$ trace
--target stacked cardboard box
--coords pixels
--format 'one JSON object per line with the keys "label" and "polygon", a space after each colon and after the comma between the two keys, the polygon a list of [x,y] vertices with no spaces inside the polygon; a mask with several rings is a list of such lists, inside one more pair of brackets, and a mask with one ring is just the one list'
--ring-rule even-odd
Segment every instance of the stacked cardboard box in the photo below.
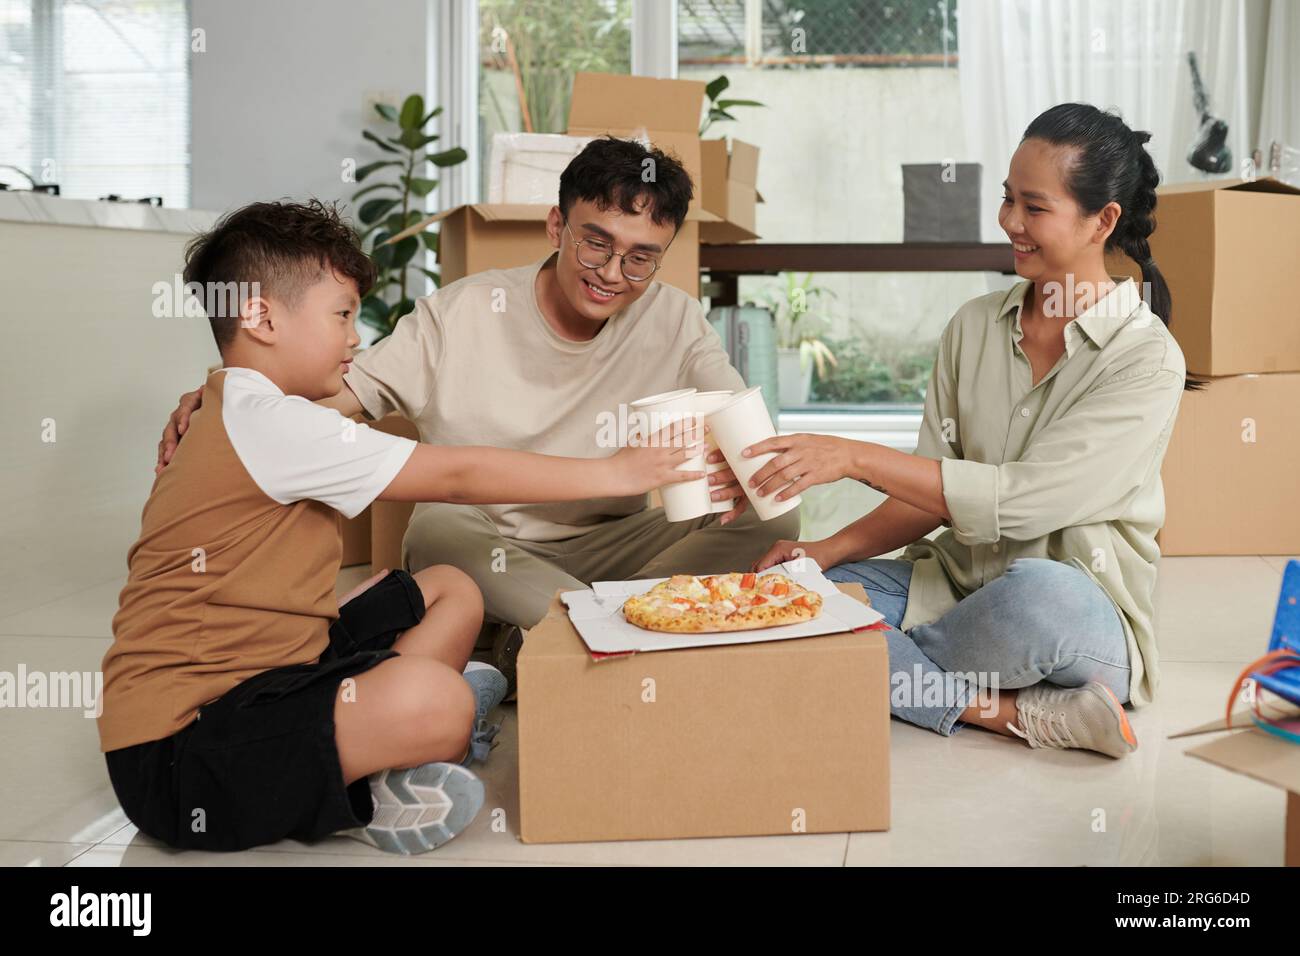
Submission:
{"label": "stacked cardboard box", "polygon": [[[679,158],[698,188],[686,219],[664,258],[656,280],[676,286],[699,297],[699,247],[701,223],[714,222],[718,218],[703,209],[700,202],[701,152],[698,128],[704,100],[704,82],[660,79],[613,74],[577,73],[574,80],[567,134],[577,137],[619,136],[643,138]],[[460,206],[432,216],[398,236],[420,232],[435,222],[441,222],[438,255],[442,284],[488,269],[517,267],[536,261],[553,249],[544,228],[552,203],[525,204],[481,203]]]}
{"label": "stacked cardboard box", "polygon": [[756,228],[756,204],[764,201],[757,189],[759,147],[741,141],[720,139],[701,142],[702,175],[699,186],[703,208],[718,218],[717,222],[706,222],[701,225],[700,240],[706,244],[722,244],[746,242],[759,238]]}
{"label": "stacked cardboard box", "polygon": [[[1169,284],[1174,303],[1170,330],[1184,352],[1189,373],[1207,383],[1201,392],[1185,392],[1162,470],[1167,516],[1158,542],[1165,555],[1300,554],[1300,510],[1295,506],[1300,450],[1300,298],[1293,283],[1300,254],[1300,190],[1271,178],[1252,181],[1224,180],[1173,186],[1158,191],[1157,227],[1150,241],[1153,258]],[[1130,259],[1112,259],[1112,271],[1131,275],[1140,282],[1140,272]]]}

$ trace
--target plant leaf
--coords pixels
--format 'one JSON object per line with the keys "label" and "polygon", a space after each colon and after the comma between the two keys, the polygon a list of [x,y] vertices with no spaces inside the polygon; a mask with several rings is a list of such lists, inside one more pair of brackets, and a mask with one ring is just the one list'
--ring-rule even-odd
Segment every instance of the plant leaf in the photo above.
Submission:
{"label": "plant leaf", "polygon": [[356,171],[356,178],[359,183],[372,173],[381,168],[389,166],[399,166],[403,165],[401,160],[382,160],[366,164],[360,167]]}
{"label": "plant leaf", "polygon": [[419,240],[414,236],[408,236],[390,247],[393,251],[391,267],[397,269],[404,268],[414,256],[420,245]]}
{"label": "plant leaf", "polygon": [[389,198],[376,198],[369,200],[361,205],[358,215],[362,222],[372,223],[378,220],[399,203],[399,199]]}
{"label": "plant leaf", "polygon": [[365,130],[361,133],[363,137],[387,152],[392,153],[398,153],[401,151],[395,146],[390,144],[369,130]]}
{"label": "plant leaf", "polygon": [[420,122],[419,127],[422,129],[433,118],[439,115],[443,112],[443,108],[439,106],[430,111]]}
{"label": "plant leaf", "polygon": [[403,103],[398,121],[404,132],[412,130],[418,131],[419,125],[424,112],[424,102],[421,94],[410,94]]}
{"label": "plant leaf", "polygon": [[417,150],[422,148],[438,138],[435,136],[430,136],[425,134],[417,128],[412,128],[403,130],[399,138],[401,145],[410,150]]}
{"label": "plant leaf", "polygon": [[432,252],[437,253],[439,245],[439,232],[431,230],[420,233],[420,237],[423,241],[427,249]]}
{"label": "plant leaf", "polygon": [[389,311],[395,325],[396,320],[412,312],[415,307],[415,303],[413,299],[409,298],[405,298],[394,305]]}
{"label": "plant leaf", "polygon": [[351,197],[354,201],[363,195],[374,190],[387,189],[398,190],[398,187],[391,183],[374,183],[359,190]]}
{"label": "plant leaf", "polygon": [[437,181],[416,177],[412,177],[408,180],[404,175],[401,179],[403,185],[407,187],[412,194],[421,198],[427,196],[437,185]]}
{"label": "plant leaf", "polygon": [[447,167],[456,165],[467,160],[468,156],[466,151],[460,147],[456,147],[437,153],[428,155],[426,159],[432,162],[439,167]]}
{"label": "plant leaf", "polygon": [[713,100],[729,86],[729,80],[725,75],[721,75],[707,84],[705,92],[709,100]]}
{"label": "plant leaf", "polygon": [[756,100],[738,99],[731,99],[727,100],[718,100],[715,104],[716,107],[722,109],[728,109],[735,106],[743,106],[762,107],[766,105]]}
{"label": "plant leaf", "polygon": [[388,303],[375,294],[371,294],[362,300],[358,313],[359,320],[366,325],[384,332],[388,329],[387,318],[390,307]]}
{"label": "plant leaf", "polygon": [[398,113],[395,107],[390,104],[377,102],[374,107],[381,117],[389,121],[394,122],[398,122]]}

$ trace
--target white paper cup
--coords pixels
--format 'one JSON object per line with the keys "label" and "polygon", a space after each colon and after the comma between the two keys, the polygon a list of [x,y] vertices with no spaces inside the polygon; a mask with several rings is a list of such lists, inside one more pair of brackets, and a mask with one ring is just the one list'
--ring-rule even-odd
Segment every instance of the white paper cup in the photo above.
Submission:
{"label": "white paper cup", "polygon": [[[707,416],[727,402],[735,393],[731,391],[709,391],[705,392],[697,392],[695,396],[695,410],[705,416],[707,422]],[[705,435],[704,443],[705,445],[706,471],[709,475],[731,467],[725,462],[710,464],[707,459],[718,447],[713,435],[710,433]],[[735,507],[738,499],[734,497],[711,502],[710,513],[727,513]],[[716,489],[710,485],[710,495]]]}
{"label": "white paper cup", "polygon": [[[682,420],[698,416],[693,403],[697,389],[688,388],[646,397],[630,403],[631,411],[648,417],[644,428],[637,430],[644,437]],[[659,489],[664,505],[665,515],[668,521],[685,521],[710,513],[712,503],[706,478],[663,486]],[[681,471],[705,471],[705,453],[700,454],[686,459],[676,470]]]}
{"label": "white paper cup", "polygon": [[781,502],[775,500],[776,489],[766,496],[759,496],[756,489],[750,489],[748,482],[758,470],[776,455],[770,453],[747,458],[742,455],[744,449],[758,442],[776,436],[776,431],[762,396],[760,386],[755,386],[739,393],[708,416],[707,422],[717,443],[754,509],[762,520],[770,520],[793,509],[801,503],[800,494]]}

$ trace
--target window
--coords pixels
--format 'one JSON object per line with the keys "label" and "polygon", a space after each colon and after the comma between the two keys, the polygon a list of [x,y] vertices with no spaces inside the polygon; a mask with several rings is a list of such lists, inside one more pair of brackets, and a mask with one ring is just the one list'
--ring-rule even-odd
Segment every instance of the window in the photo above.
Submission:
{"label": "window", "polygon": [[567,129],[568,107],[575,72],[628,73],[631,67],[631,0],[480,0],[480,183],[487,184],[493,134],[504,132],[562,133]]}
{"label": "window", "polygon": [[[114,194],[130,200],[159,195],[167,207],[189,206],[189,9],[184,0],[0,0],[0,164],[21,169],[39,184],[57,183],[64,197],[95,199]],[[0,169],[0,180],[16,188],[28,188],[26,178],[11,169]]]}
{"label": "window", "polygon": [[[731,82],[723,97],[756,100],[765,106],[734,108],[734,121],[713,122],[704,138],[732,137],[760,146],[759,187],[765,201],[758,208],[759,241],[797,243],[895,243],[903,241],[903,164],[966,161],[957,68],[956,0],[678,0],[678,76],[707,82],[722,74]],[[865,411],[865,406],[921,405],[941,330],[961,303],[990,290],[986,275],[966,273],[800,273],[796,275],[742,278],[739,300],[765,305],[776,315],[781,343],[785,348],[782,407]]]}

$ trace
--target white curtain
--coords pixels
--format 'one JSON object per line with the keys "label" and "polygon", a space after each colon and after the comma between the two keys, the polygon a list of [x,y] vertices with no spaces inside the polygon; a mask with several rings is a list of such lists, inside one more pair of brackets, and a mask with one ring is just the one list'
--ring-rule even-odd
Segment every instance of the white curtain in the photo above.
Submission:
{"label": "white curtain", "polygon": [[1282,177],[1294,185],[1300,185],[1300,75],[1296,72],[1300,60],[1300,3],[1295,0],[1271,0],[1260,123],[1259,145],[1264,154],[1264,166],[1268,164],[1267,152],[1271,143],[1277,141],[1291,148],[1283,159]]}
{"label": "white curtain", "polygon": [[1087,102],[1104,109],[1116,108],[1130,127],[1152,132],[1149,148],[1165,182],[1182,182],[1202,177],[1184,159],[1200,121],[1193,108],[1187,52],[1196,51],[1212,114],[1228,122],[1235,176],[1252,148],[1250,131],[1244,0],[958,0],[959,79],[969,158],[982,164],[982,238],[989,242],[1004,238],[997,224],[998,201],[1009,161],[1027,125],[1043,110],[1062,102]]}

